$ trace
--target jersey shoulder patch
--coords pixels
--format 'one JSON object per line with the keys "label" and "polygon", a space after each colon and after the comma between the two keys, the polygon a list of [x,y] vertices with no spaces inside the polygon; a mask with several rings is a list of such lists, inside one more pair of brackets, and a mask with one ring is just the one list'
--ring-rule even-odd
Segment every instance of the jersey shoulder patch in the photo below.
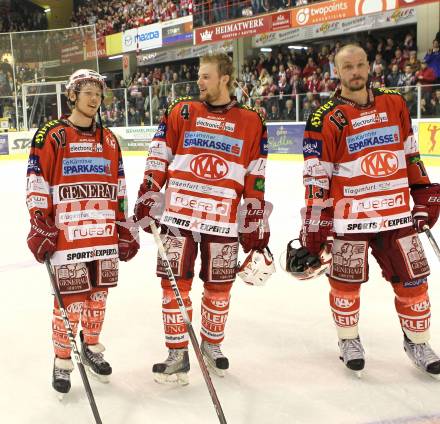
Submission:
{"label": "jersey shoulder patch", "polygon": [[330,99],[325,103],[315,110],[310,116],[306,124],[306,130],[313,131],[321,131],[322,127],[325,116],[338,105],[337,101],[334,99]]}
{"label": "jersey shoulder patch", "polygon": [[44,145],[46,137],[50,130],[51,130],[58,126],[62,126],[63,127],[67,125],[65,124],[64,124],[62,120],[53,120],[48,122],[37,130],[32,140],[31,147],[40,148],[42,148]]}
{"label": "jersey shoulder patch", "polygon": [[374,90],[374,94],[377,96],[379,96],[385,94],[389,94],[401,96],[401,93],[397,90],[385,88],[378,88]]}
{"label": "jersey shoulder patch", "polygon": [[243,109],[256,113],[260,119],[263,126],[266,127],[266,122],[264,117],[258,110],[253,107],[246,105],[241,104],[237,104],[238,107],[242,109]]}
{"label": "jersey shoulder patch", "polygon": [[171,112],[174,107],[178,104],[183,102],[192,101],[199,101],[190,96],[183,96],[185,97],[181,97],[177,98],[169,104],[166,110],[166,115],[168,116]]}

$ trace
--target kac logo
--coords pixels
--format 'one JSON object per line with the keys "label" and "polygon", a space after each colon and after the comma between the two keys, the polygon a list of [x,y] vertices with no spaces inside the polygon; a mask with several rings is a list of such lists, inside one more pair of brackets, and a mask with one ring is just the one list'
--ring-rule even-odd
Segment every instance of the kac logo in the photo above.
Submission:
{"label": "kac logo", "polygon": [[399,169],[399,161],[398,157],[394,152],[388,151],[380,151],[372,153],[365,156],[361,163],[361,169],[363,174],[372,178],[390,176],[396,173]]}
{"label": "kac logo", "polygon": [[210,154],[201,154],[192,159],[190,163],[190,168],[193,174],[203,179],[210,180],[217,180],[221,179],[227,175],[229,171],[228,163],[220,157],[216,155]]}

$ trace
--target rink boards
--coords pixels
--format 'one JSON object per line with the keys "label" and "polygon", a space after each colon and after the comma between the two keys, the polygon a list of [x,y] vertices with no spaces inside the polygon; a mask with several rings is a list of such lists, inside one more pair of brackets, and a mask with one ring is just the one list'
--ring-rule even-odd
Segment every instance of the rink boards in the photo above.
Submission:
{"label": "rink boards", "polygon": [[[272,122],[267,124],[268,130],[269,158],[279,160],[302,160],[302,139],[305,126],[305,122],[294,123],[290,122]],[[440,166],[440,118],[412,120],[414,133],[419,143],[419,150],[426,164],[432,166]],[[156,126],[136,126],[134,127],[117,127],[111,128],[117,137],[125,156],[145,155],[149,144],[156,130]],[[31,141],[36,129],[32,129],[28,131],[0,133],[0,160],[17,159],[25,159],[28,155]]]}

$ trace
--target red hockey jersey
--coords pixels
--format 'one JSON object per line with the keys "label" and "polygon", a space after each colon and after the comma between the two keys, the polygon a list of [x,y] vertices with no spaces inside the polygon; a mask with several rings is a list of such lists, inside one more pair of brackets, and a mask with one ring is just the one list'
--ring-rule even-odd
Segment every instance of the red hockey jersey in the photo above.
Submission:
{"label": "red hockey jersey", "polygon": [[304,168],[304,184],[306,188],[306,202],[308,206],[330,205],[334,212],[334,231],[339,234],[350,233],[385,231],[412,225],[410,206],[409,186],[416,184],[429,184],[429,179],[419,155],[417,142],[413,134],[410,115],[404,100],[398,92],[385,89],[369,91],[369,103],[365,106],[359,106],[341,97],[339,92],[310,116],[306,126],[303,142]]}
{"label": "red hockey jersey", "polygon": [[170,105],[151,143],[145,169],[144,181],[151,177],[159,188],[166,184],[166,208],[161,220],[163,224],[202,233],[233,237],[237,235],[237,206],[242,198],[264,199],[265,171],[268,147],[265,123],[256,111],[239,105],[234,101],[222,108],[212,107],[203,102],[189,98],[180,98]]}
{"label": "red hockey jersey", "polygon": [[60,231],[57,243],[57,249],[51,259],[52,264],[57,265],[118,257],[118,234],[115,221],[125,221],[126,195],[124,170],[121,153],[117,139],[109,129],[103,129],[103,145],[100,141],[100,129],[90,131],[76,127],[65,118],[49,122],[37,131],[32,141],[27,170],[27,205],[31,216],[38,210],[45,216],[49,216],[53,219]]}

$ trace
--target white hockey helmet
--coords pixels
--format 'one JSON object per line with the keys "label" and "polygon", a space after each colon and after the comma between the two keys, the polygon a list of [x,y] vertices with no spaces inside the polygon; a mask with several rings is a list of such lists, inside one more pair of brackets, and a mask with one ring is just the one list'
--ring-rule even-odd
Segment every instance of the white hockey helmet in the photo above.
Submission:
{"label": "white hockey helmet", "polygon": [[276,271],[272,254],[268,248],[267,248],[262,251],[252,250],[246,258],[242,265],[239,264],[237,275],[247,284],[255,286],[263,286],[272,274]]}
{"label": "white hockey helmet", "polygon": [[79,69],[70,76],[68,81],[66,85],[66,91],[72,90],[79,91],[79,83],[87,81],[95,82],[99,84],[103,92],[106,87],[105,78],[97,72],[93,70],[89,69]]}

